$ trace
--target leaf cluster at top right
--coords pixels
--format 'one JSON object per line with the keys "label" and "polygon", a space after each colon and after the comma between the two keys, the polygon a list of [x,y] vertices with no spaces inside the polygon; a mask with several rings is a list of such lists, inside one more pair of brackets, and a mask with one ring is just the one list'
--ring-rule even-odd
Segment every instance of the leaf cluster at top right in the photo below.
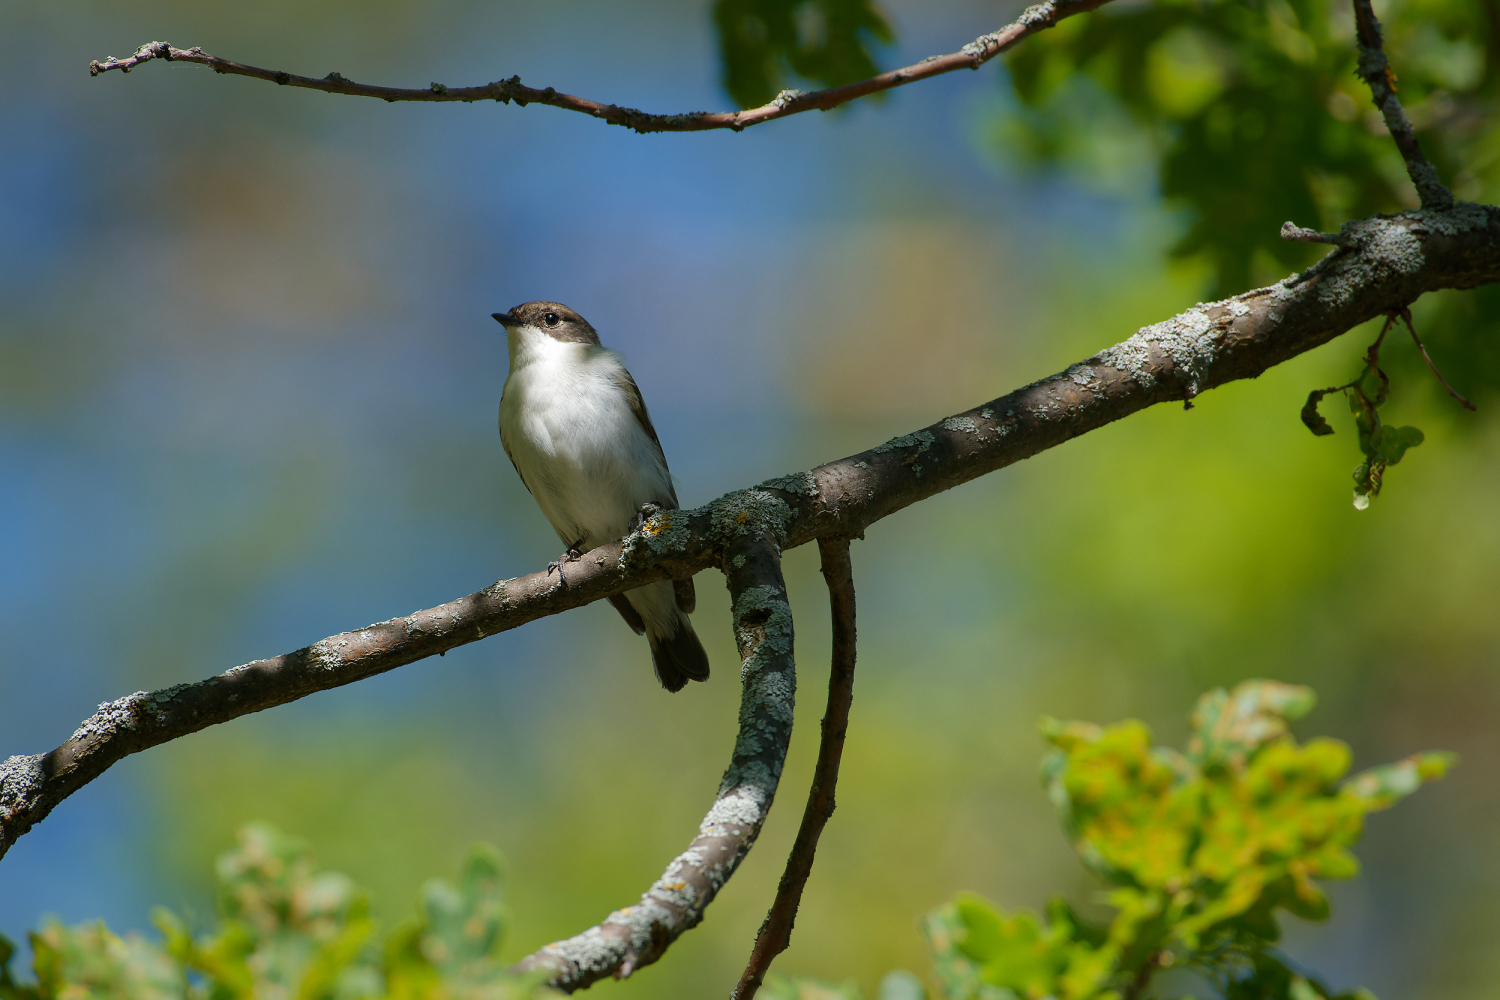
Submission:
{"label": "leaf cluster at top right", "polygon": [[[1208,262],[1219,295],[1235,293],[1307,265],[1321,251],[1279,238],[1282,220],[1336,231],[1345,220],[1416,206],[1415,192],[1364,83],[1355,75],[1356,47],[1352,5],[1338,0],[1156,0],[1142,4],[1110,4],[1088,17],[1070,18],[1017,48],[1007,61],[1019,103],[1004,116],[996,135],[1008,154],[1035,166],[1067,165],[1100,175],[1120,169],[1131,147],[1155,161],[1159,191],[1170,207],[1183,211],[1185,227],[1171,254]],[[1500,89],[1500,5],[1493,0],[1396,0],[1377,7],[1400,99],[1416,128],[1423,150],[1457,197],[1472,200],[1494,194],[1500,176],[1500,134],[1490,127]]]}

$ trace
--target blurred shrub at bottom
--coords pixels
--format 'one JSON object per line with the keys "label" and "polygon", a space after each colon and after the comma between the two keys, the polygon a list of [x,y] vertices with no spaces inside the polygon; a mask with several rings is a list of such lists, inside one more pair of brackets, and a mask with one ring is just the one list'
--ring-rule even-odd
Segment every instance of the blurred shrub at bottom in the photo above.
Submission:
{"label": "blurred shrub at bottom", "polygon": [[[1152,745],[1149,728],[1135,719],[1107,726],[1043,719],[1042,733],[1055,748],[1043,764],[1044,783],[1080,860],[1109,888],[1102,899],[1114,913],[1107,922],[1088,918],[1058,895],[1048,901],[1046,920],[1025,909],[1009,914],[971,892],[929,914],[924,925],[934,958],[936,995],[952,1000],[1135,1000],[1146,997],[1185,996],[1183,977],[1165,984],[1163,970],[1185,970],[1227,1000],[1375,1000],[1365,989],[1337,993],[1277,950],[1281,911],[1320,923],[1330,916],[1329,900],[1316,880],[1351,879],[1360,868],[1350,849],[1363,833],[1365,815],[1389,807],[1452,767],[1452,754],[1423,752],[1346,778],[1352,756],[1348,745],[1322,736],[1298,745],[1287,724],[1311,710],[1316,699],[1308,687],[1252,679],[1229,691],[1217,688],[1198,699],[1185,752]],[[773,1000],[863,1000],[854,983],[832,986],[809,979],[774,979],[767,982]],[[921,981],[898,969],[882,981],[877,1000],[923,1000]]]}
{"label": "blurred shrub at bottom", "polygon": [[[1350,879],[1359,869],[1349,848],[1361,837],[1366,814],[1388,807],[1450,769],[1453,755],[1426,752],[1346,778],[1352,757],[1347,744],[1324,737],[1297,744],[1288,724],[1314,707],[1312,689],[1270,681],[1246,681],[1230,692],[1218,687],[1198,699],[1185,752],[1151,745],[1150,729],[1133,719],[1107,727],[1043,719],[1042,733],[1055,748],[1043,764],[1044,783],[1079,857],[1111,890],[1102,898],[1116,912],[1108,923],[1093,921],[1054,896],[1044,922],[1025,909],[1010,915],[970,892],[930,914],[925,923],[939,995],[955,1000],[1127,1000],[1145,996],[1156,972],[1174,967],[1193,970],[1227,1000],[1362,1000],[1367,991],[1337,994],[1283,959],[1273,946],[1280,938],[1278,910],[1321,923],[1331,914],[1328,899],[1314,879]],[[318,871],[306,846],[263,823],[241,829],[238,846],[217,862],[217,906],[222,920],[212,932],[195,936],[183,919],[161,908],[153,915],[163,943],[114,936],[100,920],[70,928],[52,920],[31,936],[35,984],[18,983],[9,968],[15,948],[0,936],[0,1000],[71,1000],[105,995],[130,1000],[296,997],[300,1000],[521,1000],[556,995],[537,978],[512,974],[499,957],[508,921],[503,902],[503,866],[495,849],[471,847],[455,884],[432,878],[421,887],[415,913],[381,937],[365,894],[345,874]],[[764,983],[767,1000],[861,1000],[857,983],[833,985],[773,973]],[[898,968],[881,979],[877,1000],[925,1000],[927,993],[917,976]]]}
{"label": "blurred shrub at bottom", "polygon": [[222,856],[217,864],[219,924],[211,933],[195,936],[180,917],[161,908],[152,915],[163,939],[157,946],[134,934],[119,938],[98,921],[70,928],[53,920],[31,935],[35,983],[18,983],[9,966],[15,947],[0,937],[0,997],[4,1000],[81,1000],[87,996],[155,1000],[171,998],[297,998],[301,1000],[523,1000],[560,995],[538,984],[538,977],[512,975],[498,959],[506,925],[501,861],[494,849],[478,844],[466,856],[456,884],[433,878],[421,888],[416,913],[381,937],[365,896],[346,875],[316,870],[306,846],[266,825],[249,825],[239,832],[239,847]]}

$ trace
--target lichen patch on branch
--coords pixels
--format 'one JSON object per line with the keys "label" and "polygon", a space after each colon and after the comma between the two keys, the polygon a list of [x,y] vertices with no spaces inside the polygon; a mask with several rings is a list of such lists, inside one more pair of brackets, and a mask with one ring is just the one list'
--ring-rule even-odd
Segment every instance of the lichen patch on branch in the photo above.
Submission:
{"label": "lichen patch on branch", "polygon": [[1184,381],[1188,399],[1200,393],[1218,347],[1217,324],[1208,311],[1217,307],[1228,311],[1228,301],[1198,305],[1172,318],[1143,328],[1130,338],[1102,352],[1091,360],[1100,365],[1123,372],[1146,388],[1155,387],[1163,376],[1169,374]]}
{"label": "lichen patch on branch", "polygon": [[[777,541],[778,545],[783,544],[787,536],[788,527],[793,519],[793,511],[787,501],[763,489],[753,488],[729,493],[707,505],[710,516],[711,531],[716,542],[726,550],[732,547],[737,539],[767,533]],[[816,495],[815,484],[812,495]]]}
{"label": "lichen patch on branch", "polygon": [[764,489],[774,489],[803,496],[815,498],[819,495],[818,487],[816,479],[811,472],[798,472],[762,482],[757,488]]}
{"label": "lichen patch on branch", "polygon": [[958,415],[944,419],[941,425],[944,429],[953,432],[962,432],[979,435],[981,429],[972,416]]}
{"label": "lichen patch on branch", "polygon": [[45,781],[43,765],[44,755],[28,755],[30,756],[13,755],[0,764],[0,814],[11,814],[41,794]]}

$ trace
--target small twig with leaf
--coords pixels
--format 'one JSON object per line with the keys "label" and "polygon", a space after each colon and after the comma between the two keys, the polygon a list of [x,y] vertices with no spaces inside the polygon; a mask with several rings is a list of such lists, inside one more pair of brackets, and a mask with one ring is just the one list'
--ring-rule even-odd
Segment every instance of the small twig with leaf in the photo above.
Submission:
{"label": "small twig with leaf", "polygon": [[1303,422],[1316,436],[1331,435],[1335,431],[1318,411],[1318,404],[1325,395],[1341,391],[1348,396],[1351,410],[1354,414],[1360,447],[1366,458],[1354,471],[1355,489],[1353,502],[1356,509],[1367,509],[1371,497],[1379,495],[1386,467],[1399,462],[1406,450],[1421,443],[1425,436],[1415,427],[1387,428],[1382,423],[1378,412],[1389,394],[1389,380],[1379,365],[1379,350],[1386,335],[1400,314],[1392,312],[1365,356],[1365,368],[1358,377],[1344,385],[1311,392],[1301,414]]}
{"label": "small twig with leaf", "polygon": [[1372,497],[1379,495],[1387,467],[1399,463],[1407,450],[1424,442],[1423,431],[1413,426],[1391,427],[1382,424],[1379,411],[1389,395],[1389,378],[1379,366],[1379,351],[1385,337],[1398,319],[1404,321],[1425,361],[1450,394],[1469,410],[1475,410],[1474,405],[1452,388],[1432,361],[1415,330],[1409,308],[1390,311],[1378,337],[1369,347],[1365,356],[1365,369],[1357,378],[1346,384],[1310,392],[1301,414],[1302,421],[1316,436],[1333,435],[1334,430],[1319,412],[1318,407],[1323,397],[1338,391],[1348,395],[1365,461],[1354,470],[1355,490],[1353,503],[1357,510],[1367,508]]}

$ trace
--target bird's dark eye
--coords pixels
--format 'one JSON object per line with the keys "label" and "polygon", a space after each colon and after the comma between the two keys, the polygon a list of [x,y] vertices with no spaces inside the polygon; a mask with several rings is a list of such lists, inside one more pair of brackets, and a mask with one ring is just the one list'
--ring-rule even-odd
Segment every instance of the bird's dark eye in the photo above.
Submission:
{"label": "bird's dark eye", "polygon": [[559,316],[554,312],[547,312],[544,316],[544,321],[547,326],[556,326],[559,322]]}

